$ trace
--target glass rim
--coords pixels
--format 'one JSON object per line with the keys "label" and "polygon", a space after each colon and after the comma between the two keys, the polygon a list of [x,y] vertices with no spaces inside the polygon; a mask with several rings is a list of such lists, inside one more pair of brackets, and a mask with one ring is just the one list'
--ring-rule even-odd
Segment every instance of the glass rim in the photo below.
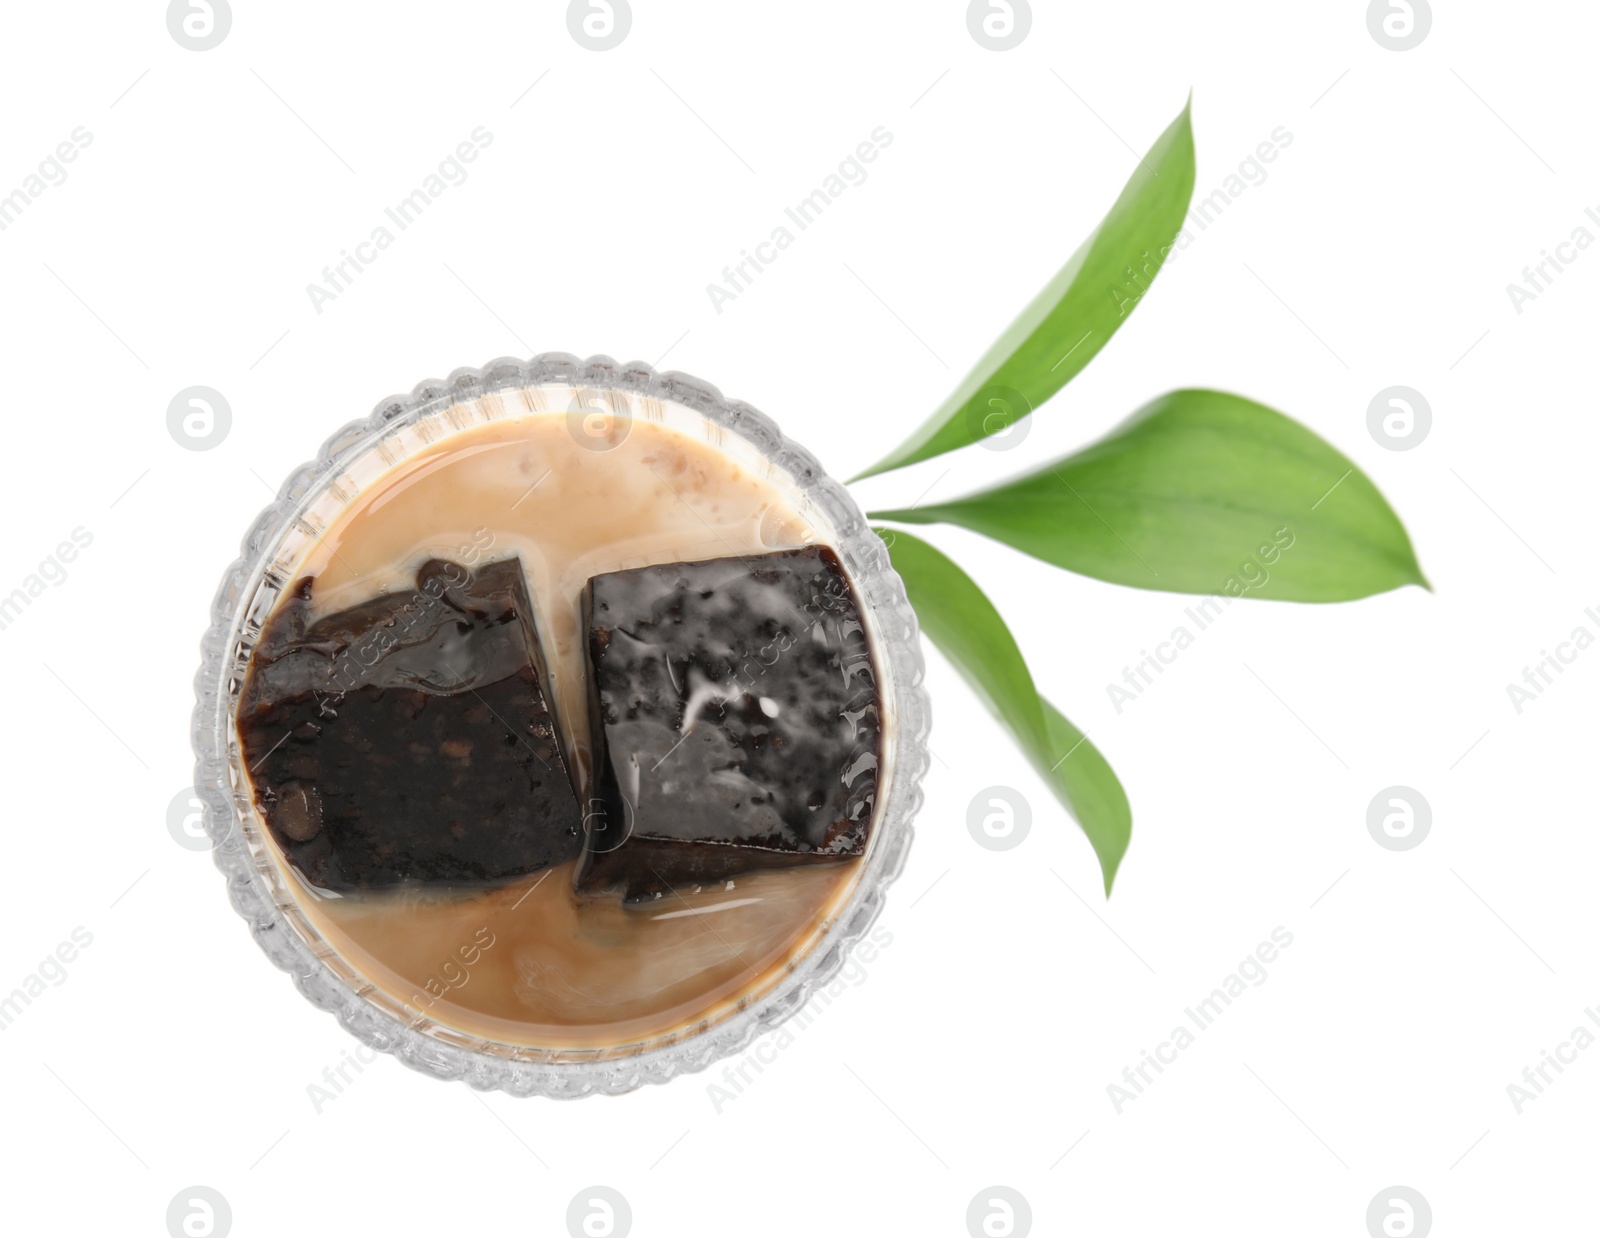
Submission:
{"label": "glass rim", "polygon": [[[269,958],[291,976],[303,995],[366,1044],[424,1073],[510,1094],[561,1097],[619,1093],[703,1069],[777,1027],[838,973],[850,949],[871,929],[905,860],[928,760],[929,708],[916,618],[884,546],[849,493],[804,448],[785,438],[771,420],[744,402],[726,400],[715,387],[680,372],[657,372],[645,363],[546,352],[530,359],[499,358],[480,368],[462,368],[379,402],[370,415],[345,424],[324,442],[316,458],[292,471],[275,498],[252,523],[214,598],[198,673],[192,735],[196,760],[195,785],[215,863],[225,876],[231,902]],[[589,400],[550,408],[540,388],[598,393],[616,411],[663,420],[668,412],[699,414],[708,441],[727,451],[730,439],[750,449],[840,558],[863,605],[885,689],[884,768],[891,773],[861,871],[836,918],[774,984],[730,1013],[636,1043],[597,1049],[536,1049],[479,1038],[421,1014],[383,993],[318,937],[285,884],[255,820],[252,791],[239,772],[233,714],[253,638],[287,582],[282,565],[287,543],[314,540],[323,531],[318,504],[341,506],[352,496],[338,485],[353,465],[376,454],[392,465],[407,457],[383,449],[408,432],[428,442],[431,422],[443,415],[446,433],[486,421],[546,413],[592,414]],[[523,409],[506,413],[502,397],[519,391]]]}

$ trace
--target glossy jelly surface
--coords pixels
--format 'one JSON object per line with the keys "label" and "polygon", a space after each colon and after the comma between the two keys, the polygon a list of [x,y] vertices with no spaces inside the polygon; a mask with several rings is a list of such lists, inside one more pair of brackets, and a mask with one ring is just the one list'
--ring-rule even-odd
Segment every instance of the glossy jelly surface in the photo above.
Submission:
{"label": "glossy jelly surface", "polygon": [[[351,781],[327,732],[282,741],[290,756],[266,755],[269,731],[252,736],[245,708],[296,697],[286,669],[284,691],[241,695],[240,738],[260,766],[256,800],[288,885],[307,920],[350,967],[406,1008],[472,1035],[508,1044],[559,1049],[628,1044],[719,1019],[768,991],[826,932],[852,892],[873,810],[878,738],[870,652],[841,569],[775,487],[706,443],[660,423],[618,420],[608,432],[575,434],[566,416],[506,418],[436,439],[355,494],[297,564],[295,582],[264,627],[320,637],[395,618],[426,585],[428,563],[456,564],[480,582],[494,564],[516,563],[526,594],[487,582],[479,589],[526,608],[532,648],[500,609],[478,637],[470,604],[430,630],[426,616],[410,625],[418,657],[450,635],[458,663],[507,670],[487,721],[471,711],[472,691],[406,657],[356,684],[333,708],[361,699],[371,722],[390,709],[400,718],[431,691],[417,720],[438,716],[438,728],[416,736],[400,726],[401,747],[435,771],[406,794],[446,796],[494,815],[500,789],[530,784],[537,770],[504,743],[511,732],[548,739],[581,801],[611,740],[591,726],[584,597],[590,581],[641,569],[749,559],[793,550],[805,588],[821,588],[828,608],[803,624],[809,594],[784,627],[794,655],[822,623],[828,640],[787,659],[788,685],[737,694],[731,677],[699,698],[689,759],[701,762],[737,728],[743,758],[759,754],[755,731],[771,707],[789,712],[798,778],[791,783],[767,753],[738,772],[774,798],[756,817],[719,817],[711,832],[744,837],[784,865],[797,856],[831,861],[775,870],[770,863],[690,866],[639,885],[617,875],[577,890],[578,858],[555,845],[570,837],[556,782],[547,781],[542,830],[517,834],[496,858],[463,849],[477,826],[456,811],[420,813],[400,853],[384,856],[375,834],[345,855],[332,845],[329,797],[313,806],[309,791],[334,768]],[[759,650],[772,642],[770,616],[749,612],[749,633],[723,643]],[[485,750],[494,749],[483,787],[451,775]],[[394,798],[398,775],[366,774],[375,801]],[[743,612],[756,601],[729,578]],[[399,682],[421,673],[429,686]],[[556,734],[539,734],[548,714]]]}

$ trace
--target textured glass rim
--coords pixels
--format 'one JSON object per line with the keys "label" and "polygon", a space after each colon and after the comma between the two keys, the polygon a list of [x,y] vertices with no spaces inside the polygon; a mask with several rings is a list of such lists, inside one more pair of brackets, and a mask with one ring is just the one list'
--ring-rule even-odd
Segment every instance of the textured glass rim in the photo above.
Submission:
{"label": "textured glass rim", "polygon": [[[786,439],[771,420],[746,403],[726,400],[715,387],[680,372],[659,373],[640,361],[621,366],[609,357],[546,353],[525,361],[506,357],[418,384],[410,394],[383,399],[368,417],[349,422],[325,441],[316,459],[294,470],[242,539],[240,557],[227,570],[212,604],[211,625],[202,641],[192,731],[196,760],[195,785],[215,863],[225,876],[231,902],[274,965],[289,973],[304,996],[363,1042],[424,1073],[510,1094],[567,1097],[623,1092],[703,1069],[784,1022],[839,971],[849,950],[871,927],[905,861],[926,767],[929,715],[916,617],[880,540],[854,501],[805,449]],[[307,941],[291,922],[301,915],[289,896],[274,889],[258,845],[252,849],[243,817],[250,810],[247,787],[236,792],[231,773],[231,719],[238,674],[249,654],[246,627],[259,621],[271,563],[282,540],[336,484],[347,463],[369,452],[376,443],[444,410],[503,392],[559,383],[679,406],[745,441],[819,516],[869,613],[876,654],[889,671],[887,765],[894,771],[863,871],[840,914],[823,936],[766,995],[709,1027],[655,1040],[649,1047],[547,1052],[482,1040],[419,1016],[409,1024],[382,1008],[338,972],[348,966],[324,943]]]}

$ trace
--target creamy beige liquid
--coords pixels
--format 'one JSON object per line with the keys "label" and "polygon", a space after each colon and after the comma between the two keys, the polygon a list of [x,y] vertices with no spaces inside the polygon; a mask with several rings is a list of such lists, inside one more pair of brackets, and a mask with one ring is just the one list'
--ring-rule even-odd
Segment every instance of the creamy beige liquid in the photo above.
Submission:
{"label": "creamy beige liquid", "polygon": [[[621,1046],[722,1017],[770,989],[815,943],[847,900],[860,861],[744,875],[713,889],[675,894],[638,908],[574,893],[570,863],[494,891],[451,898],[399,894],[336,898],[314,892],[279,855],[277,863],[310,923],[347,962],[390,997],[441,1023],[494,1041],[549,1049]],[[580,787],[589,764],[580,593],[590,576],[626,567],[758,553],[808,544],[813,532],[774,488],[707,443],[654,421],[590,418],[614,445],[601,450],[579,444],[563,414],[535,414],[455,432],[411,456],[353,499],[306,555],[293,577],[313,575],[318,613],[339,611],[383,593],[413,589],[420,564],[434,556],[474,565],[516,554],[526,573],[572,770]]]}

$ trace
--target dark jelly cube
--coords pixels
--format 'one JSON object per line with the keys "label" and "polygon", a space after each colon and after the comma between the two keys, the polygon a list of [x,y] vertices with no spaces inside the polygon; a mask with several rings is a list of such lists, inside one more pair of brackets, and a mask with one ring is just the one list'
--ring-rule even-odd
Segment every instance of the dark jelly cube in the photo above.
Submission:
{"label": "dark jelly cube", "polygon": [[403,885],[480,886],[501,883],[576,857],[582,846],[581,816],[546,699],[543,663],[521,565],[513,558],[484,565],[475,574],[453,562],[434,560],[422,566],[414,592],[389,594],[313,622],[310,617],[314,578],[303,578],[269,618],[253,651],[236,716],[242,751],[264,818],[287,859],[312,885],[334,891],[379,890]]}
{"label": "dark jelly cube", "polygon": [[827,548],[804,549],[649,567],[596,576],[585,587],[594,776],[590,792],[586,849],[577,884],[588,891],[619,889],[630,902],[752,870],[841,861],[864,853],[878,791],[881,723],[875,671],[857,601],[837,557]]}

